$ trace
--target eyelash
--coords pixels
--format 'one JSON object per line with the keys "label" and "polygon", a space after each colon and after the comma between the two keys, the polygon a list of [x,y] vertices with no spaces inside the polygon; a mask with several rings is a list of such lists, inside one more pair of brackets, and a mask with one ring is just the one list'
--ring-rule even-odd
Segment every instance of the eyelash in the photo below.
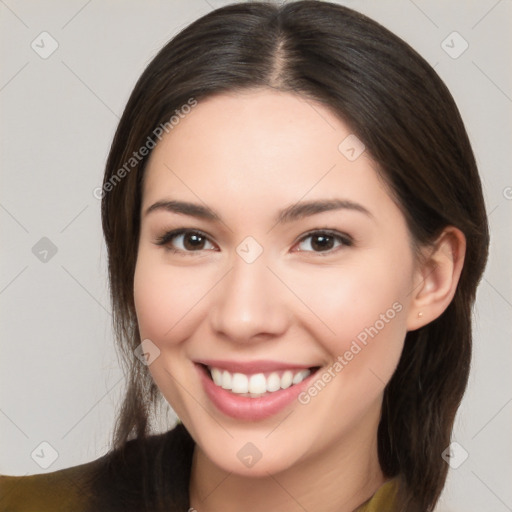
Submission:
{"label": "eyelash", "polygon": [[[315,236],[324,235],[335,238],[337,241],[341,242],[341,246],[326,251],[300,250],[296,252],[316,254],[320,256],[327,256],[332,254],[344,246],[349,247],[353,245],[353,240],[349,235],[328,229],[317,229],[307,233],[298,240],[295,245]],[[192,256],[196,253],[202,252],[205,249],[200,249],[196,251],[190,251],[178,249],[169,246],[170,242],[175,238],[181,235],[194,234],[206,239],[209,243],[213,243],[209,240],[209,236],[202,232],[194,229],[180,228],[165,233],[157,238],[155,244],[159,246],[165,246],[167,250],[173,253],[179,253],[188,256]]]}

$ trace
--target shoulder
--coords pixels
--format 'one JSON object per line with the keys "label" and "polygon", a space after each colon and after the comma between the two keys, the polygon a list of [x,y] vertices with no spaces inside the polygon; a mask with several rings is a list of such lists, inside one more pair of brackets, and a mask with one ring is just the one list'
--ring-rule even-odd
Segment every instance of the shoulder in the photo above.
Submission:
{"label": "shoulder", "polygon": [[12,476],[0,475],[0,512],[98,512],[144,510],[164,489],[153,487],[159,479],[165,481],[174,480],[175,484],[169,492],[171,496],[178,492],[172,499],[180,503],[188,497],[188,484],[193,446],[193,442],[184,427],[180,426],[168,432],[128,441],[122,448],[112,451],[100,458],[88,463],[53,472],[26,476]]}
{"label": "shoulder", "polygon": [[87,482],[97,468],[101,465],[104,457],[95,461],[54,472],[25,476],[8,476],[0,475],[0,512],[26,512],[30,511],[47,512],[67,511],[72,510],[78,512],[86,511],[89,495]]}

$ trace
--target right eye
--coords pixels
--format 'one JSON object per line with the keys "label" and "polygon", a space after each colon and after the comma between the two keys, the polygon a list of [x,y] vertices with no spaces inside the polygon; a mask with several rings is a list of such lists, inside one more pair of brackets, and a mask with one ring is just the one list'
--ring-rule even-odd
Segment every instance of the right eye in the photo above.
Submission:
{"label": "right eye", "polygon": [[199,252],[205,249],[204,244],[210,244],[213,248],[213,245],[205,234],[199,231],[181,228],[164,233],[163,235],[157,238],[156,245],[163,246],[171,252],[176,253],[189,254],[195,252]]}

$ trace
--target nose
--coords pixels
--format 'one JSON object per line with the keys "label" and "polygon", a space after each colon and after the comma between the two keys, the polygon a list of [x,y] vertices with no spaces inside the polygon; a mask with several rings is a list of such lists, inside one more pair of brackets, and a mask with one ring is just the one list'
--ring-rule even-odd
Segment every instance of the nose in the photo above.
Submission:
{"label": "nose", "polygon": [[287,330],[291,314],[286,303],[287,299],[285,287],[267,267],[266,259],[262,255],[254,262],[248,263],[236,255],[232,268],[216,287],[209,314],[211,327],[217,335],[238,343],[245,343],[257,340],[268,339],[282,335]]}

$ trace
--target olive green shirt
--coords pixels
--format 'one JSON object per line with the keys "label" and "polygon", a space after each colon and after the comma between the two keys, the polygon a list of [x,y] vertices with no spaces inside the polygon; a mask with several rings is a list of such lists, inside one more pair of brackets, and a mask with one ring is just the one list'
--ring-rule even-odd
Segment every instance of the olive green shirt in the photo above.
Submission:
{"label": "olive green shirt", "polygon": [[[0,476],[0,512],[139,512],[143,510],[150,512],[158,507],[144,504],[144,499],[149,495],[150,504],[156,495],[166,494],[175,505],[168,507],[169,512],[176,510],[187,512],[188,491],[194,442],[182,424],[174,429],[166,433],[129,441],[122,450],[113,451],[92,462],[57,471],[27,476]],[[394,498],[398,485],[398,478],[387,482],[365,503],[358,508],[356,512],[392,512]],[[165,489],[169,482],[173,483],[173,490]],[[154,472],[155,468],[165,469],[164,473]],[[149,494],[142,492],[149,487]]]}
{"label": "olive green shirt", "polygon": [[[50,473],[27,476],[0,476],[0,512],[89,512],[88,503],[88,492],[80,487],[80,476],[95,462]],[[395,480],[390,480],[380,487],[370,500],[356,510],[359,512],[387,512],[392,511],[393,498],[395,490]]]}

